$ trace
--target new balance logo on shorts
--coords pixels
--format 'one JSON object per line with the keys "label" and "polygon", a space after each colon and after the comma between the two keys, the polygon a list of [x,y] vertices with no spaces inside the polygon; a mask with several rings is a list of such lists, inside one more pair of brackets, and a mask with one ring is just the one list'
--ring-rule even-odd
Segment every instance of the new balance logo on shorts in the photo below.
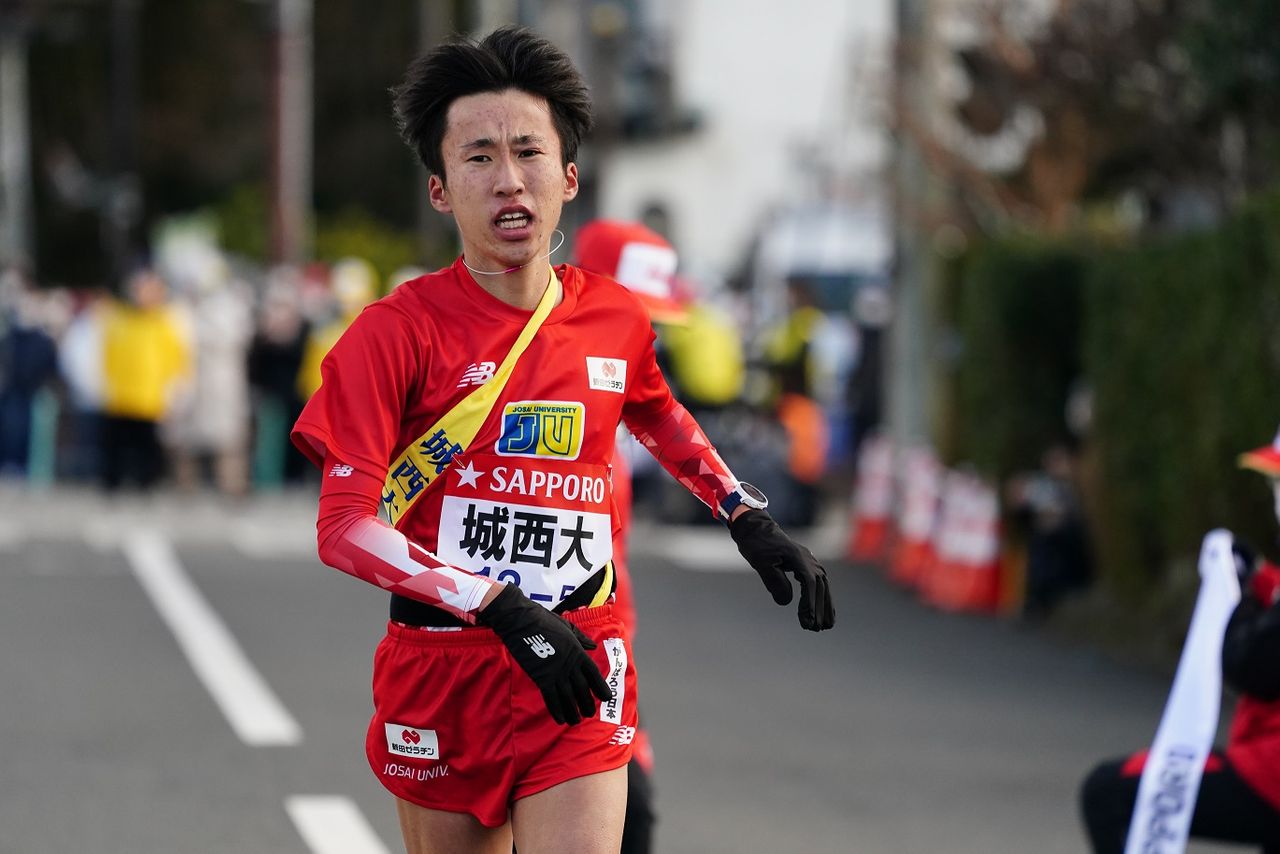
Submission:
{"label": "new balance logo on shorts", "polygon": [[629,726],[619,726],[611,738],[608,743],[612,745],[626,746],[632,743],[636,734],[636,728]]}
{"label": "new balance logo on shorts", "polygon": [[460,388],[467,385],[481,385],[493,378],[496,370],[496,364],[490,360],[470,364],[465,371],[456,387]]}
{"label": "new balance logo on shorts", "polygon": [[329,472],[329,477],[350,477],[354,470],[352,466],[340,464],[334,464]]}
{"label": "new balance logo on shorts", "polygon": [[384,723],[388,752],[398,755],[413,758],[440,759],[438,737],[434,730],[421,729],[394,723]]}
{"label": "new balance logo on shorts", "polygon": [[553,645],[548,642],[543,635],[540,634],[524,638],[525,643],[530,647],[531,651],[541,659],[545,659],[554,655],[556,651]]}

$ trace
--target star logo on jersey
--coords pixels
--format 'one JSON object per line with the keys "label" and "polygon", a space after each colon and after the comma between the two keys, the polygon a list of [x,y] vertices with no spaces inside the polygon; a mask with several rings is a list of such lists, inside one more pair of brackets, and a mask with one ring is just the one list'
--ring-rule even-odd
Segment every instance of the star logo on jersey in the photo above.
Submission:
{"label": "star logo on jersey", "polygon": [[469,460],[466,465],[456,469],[458,476],[458,486],[469,486],[473,488],[478,488],[478,479],[486,473],[480,470],[475,469],[474,465]]}
{"label": "star logo on jersey", "polygon": [[472,362],[465,371],[456,387],[461,388],[468,385],[482,385],[494,377],[497,365],[491,361]]}

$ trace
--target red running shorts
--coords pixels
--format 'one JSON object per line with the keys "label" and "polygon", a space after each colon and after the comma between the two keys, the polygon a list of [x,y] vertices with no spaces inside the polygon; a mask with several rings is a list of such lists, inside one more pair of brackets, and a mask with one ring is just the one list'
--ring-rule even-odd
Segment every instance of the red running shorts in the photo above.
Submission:
{"label": "red running shorts", "polygon": [[574,726],[555,724],[547,711],[540,692],[489,628],[434,631],[391,622],[375,653],[373,681],[374,712],[366,737],[366,754],[376,778],[395,796],[427,808],[472,814],[486,827],[505,825],[513,802],[574,778],[623,767],[631,759],[637,723],[635,672],[630,651],[612,604],[569,612],[564,616],[598,644],[589,653],[615,692],[614,701],[600,704],[594,716]]}

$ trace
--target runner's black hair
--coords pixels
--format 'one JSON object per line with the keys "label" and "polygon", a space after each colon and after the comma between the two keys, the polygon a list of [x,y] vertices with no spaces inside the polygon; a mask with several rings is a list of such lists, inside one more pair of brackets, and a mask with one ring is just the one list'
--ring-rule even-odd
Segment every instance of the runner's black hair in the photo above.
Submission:
{"label": "runner's black hair", "polygon": [[590,93],[578,69],[561,49],[526,28],[510,26],[497,29],[479,42],[458,36],[420,55],[410,64],[403,82],[392,90],[395,116],[402,138],[417,154],[429,172],[445,179],[441,145],[445,132],[448,109],[456,99],[469,95],[515,89],[546,99],[561,143],[563,165],[575,161],[579,144],[593,125]]}

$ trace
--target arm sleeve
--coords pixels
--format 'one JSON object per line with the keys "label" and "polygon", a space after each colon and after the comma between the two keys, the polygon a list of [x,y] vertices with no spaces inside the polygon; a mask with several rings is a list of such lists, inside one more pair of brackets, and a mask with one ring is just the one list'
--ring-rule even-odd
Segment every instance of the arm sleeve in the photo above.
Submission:
{"label": "arm sleeve", "polygon": [[623,408],[623,419],[631,433],[677,481],[711,509],[713,515],[718,515],[722,500],[736,490],[738,482],[690,413],[674,399],[657,365],[651,337]]}
{"label": "arm sleeve", "polygon": [[322,385],[308,403],[293,430],[293,441],[322,471],[317,528],[318,555],[324,563],[384,589],[440,608],[472,624],[482,599],[494,582],[447,564],[382,521],[377,515],[388,463],[395,449],[404,404],[424,360],[407,318],[397,310],[378,303],[363,312],[326,355],[321,366]]}
{"label": "arm sleeve", "polygon": [[331,453],[324,460],[325,472],[347,472],[341,475],[329,473],[322,479],[317,526],[318,554],[324,563],[371,584],[442,609],[472,625],[484,596],[496,582],[446,563],[378,518],[377,513],[382,480],[356,470]]}
{"label": "arm sleeve", "polygon": [[1230,618],[1224,637],[1222,658],[1224,679],[1235,691],[1266,701],[1280,699],[1280,602],[1275,601],[1274,586],[1275,579],[1265,576],[1278,571],[1272,566],[1263,566],[1255,576],[1255,581],[1270,582],[1264,594],[1262,583],[1249,585],[1244,596]]}

